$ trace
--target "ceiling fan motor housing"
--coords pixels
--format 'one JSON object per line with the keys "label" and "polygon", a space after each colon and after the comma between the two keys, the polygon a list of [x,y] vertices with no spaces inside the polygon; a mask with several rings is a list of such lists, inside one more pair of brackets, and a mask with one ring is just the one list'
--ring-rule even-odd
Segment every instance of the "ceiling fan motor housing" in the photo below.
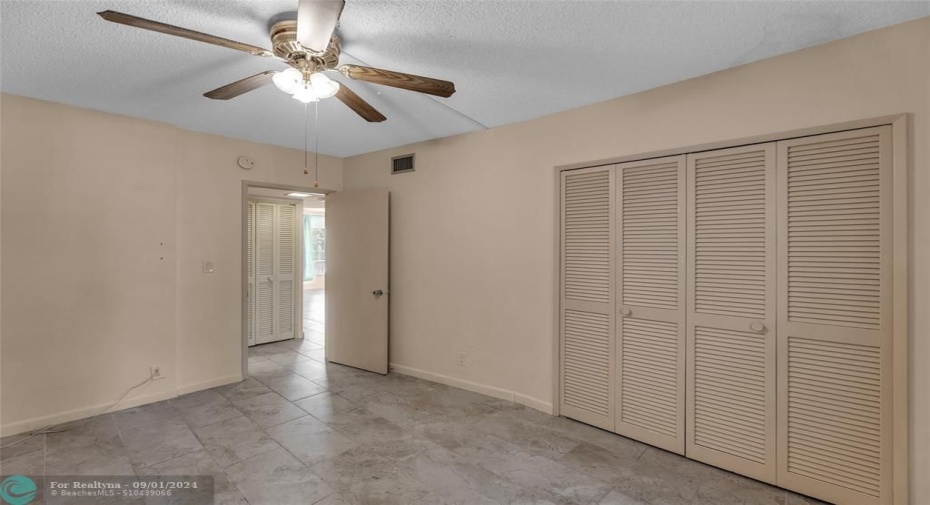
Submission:
{"label": "ceiling fan motor housing", "polygon": [[271,37],[273,53],[284,60],[292,66],[303,72],[310,72],[326,70],[333,70],[338,66],[341,47],[338,37],[334,34],[325,52],[321,54],[316,54],[301,45],[297,40],[297,20],[285,20],[274,24],[271,29]]}

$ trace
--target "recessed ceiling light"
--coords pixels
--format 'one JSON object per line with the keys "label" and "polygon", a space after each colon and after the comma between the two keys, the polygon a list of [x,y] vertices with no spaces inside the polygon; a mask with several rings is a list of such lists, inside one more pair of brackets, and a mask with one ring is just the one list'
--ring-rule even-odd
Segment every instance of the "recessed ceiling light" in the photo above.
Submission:
{"label": "recessed ceiling light", "polygon": [[304,198],[314,196],[318,196],[316,195],[307,193],[295,192],[290,192],[292,193],[287,193],[286,196]]}

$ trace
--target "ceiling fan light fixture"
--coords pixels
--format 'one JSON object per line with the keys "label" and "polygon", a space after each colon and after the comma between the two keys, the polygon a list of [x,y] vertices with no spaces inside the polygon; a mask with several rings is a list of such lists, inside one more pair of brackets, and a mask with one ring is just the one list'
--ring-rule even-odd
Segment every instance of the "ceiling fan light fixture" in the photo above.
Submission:
{"label": "ceiling fan light fixture", "polygon": [[308,81],[304,81],[293,93],[292,98],[306,104],[319,101],[320,98]]}
{"label": "ceiling fan light fixture", "polygon": [[340,84],[332,80],[322,73],[318,72],[311,75],[309,79],[309,83],[319,100],[320,99],[328,98],[334,96],[339,90]]}
{"label": "ceiling fan light fixture", "polygon": [[204,93],[205,97],[215,100],[229,100],[271,84],[305,104],[334,96],[369,123],[382,122],[387,118],[344,84],[330,80],[321,72],[338,71],[347,78],[446,98],[455,93],[454,82],[359,65],[338,65],[341,52],[340,38],[334,34],[346,0],[297,0],[298,6],[297,19],[283,19],[270,26],[272,50],[156,21],[109,10],[97,13],[106,21],[210,44],[264,57],[272,57],[292,67],[281,71],[267,70]]}
{"label": "ceiling fan light fixture", "polygon": [[291,94],[297,91],[302,79],[300,71],[294,68],[289,68],[285,70],[278,72],[274,75],[272,80],[276,87],[285,92]]}

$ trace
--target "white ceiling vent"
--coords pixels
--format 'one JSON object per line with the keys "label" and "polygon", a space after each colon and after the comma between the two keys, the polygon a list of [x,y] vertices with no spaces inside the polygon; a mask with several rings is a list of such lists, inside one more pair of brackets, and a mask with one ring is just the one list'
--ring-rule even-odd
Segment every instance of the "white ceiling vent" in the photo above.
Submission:
{"label": "white ceiling vent", "polygon": [[415,170],[414,165],[414,154],[409,154],[392,158],[392,174],[412,172]]}

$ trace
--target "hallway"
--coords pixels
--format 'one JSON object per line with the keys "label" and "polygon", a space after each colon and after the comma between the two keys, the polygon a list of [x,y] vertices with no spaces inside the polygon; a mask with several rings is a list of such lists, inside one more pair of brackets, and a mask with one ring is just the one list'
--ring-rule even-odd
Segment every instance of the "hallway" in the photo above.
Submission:
{"label": "hallway", "polygon": [[325,346],[325,335],[324,331],[325,311],[325,296],[324,289],[320,288],[316,289],[305,289],[303,293],[303,323],[304,339],[320,346]]}

